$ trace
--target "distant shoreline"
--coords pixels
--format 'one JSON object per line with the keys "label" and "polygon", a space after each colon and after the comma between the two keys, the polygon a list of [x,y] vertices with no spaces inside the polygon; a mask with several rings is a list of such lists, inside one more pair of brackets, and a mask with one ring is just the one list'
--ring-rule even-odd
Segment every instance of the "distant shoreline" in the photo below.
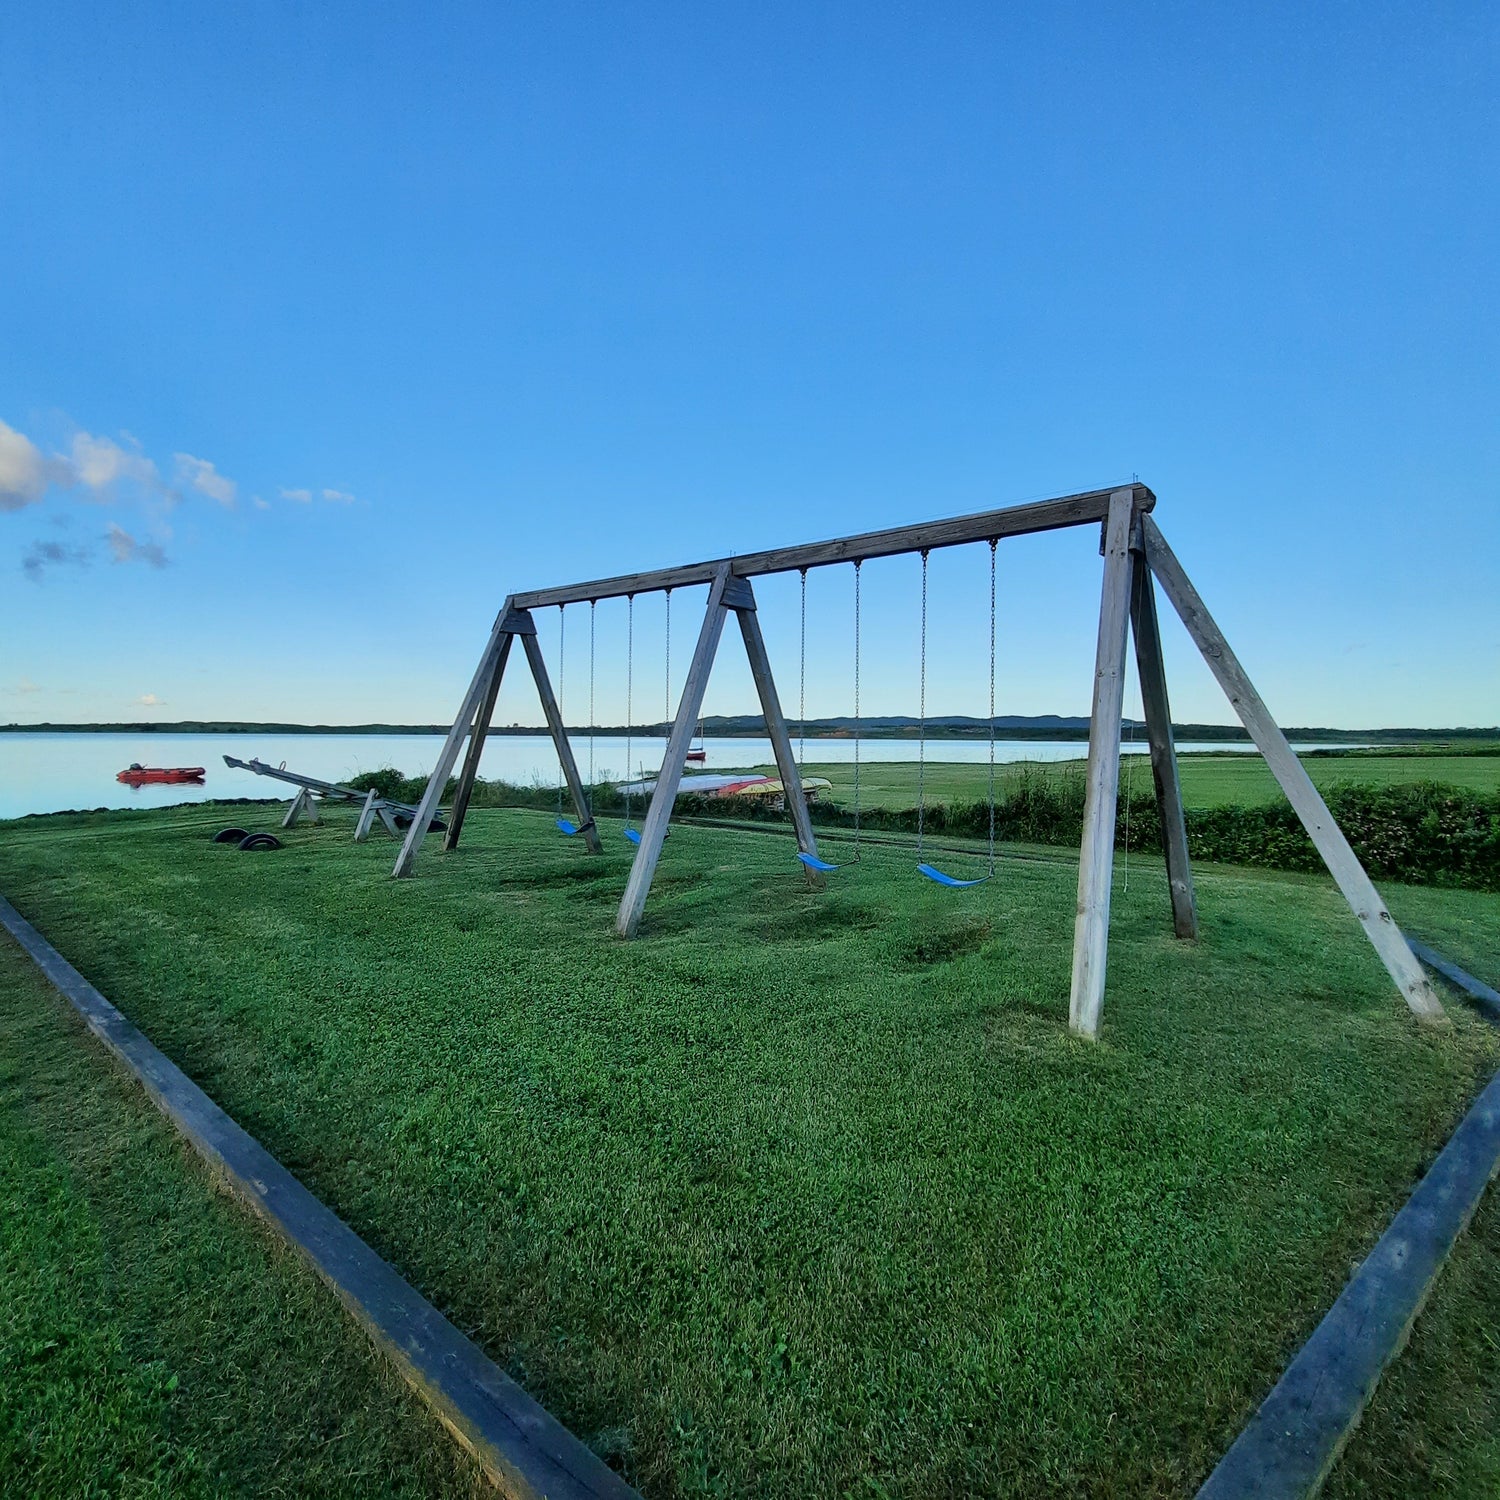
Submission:
{"label": "distant shoreline", "polygon": [[[8,724],[0,727],[0,733],[385,736],[445,736],[449,724],[382,724],[330,725],[220,721],[175,721],[171,722],[67,723]],[[1288,726],[1283,731],[1291,740],[1388,745],[1453,742],[1500,741],[1500,728],[1390,728],[1357,730]],[[1007,716],[996,720],[995,733],[1001,739],[1082,742],[1089,737],[1085,718]],[[990,732],[988,720],[944,716],[927,722],[926,738],[936,740],[986,740]],[[920,730],[915,719],[894,716],[863,721],[858,728],[861,740],[918,740]],[[708,739],[765,737],[764,723],[756,716],[704,720],[701,737]],[[1174,737],[1183,740],[1248,743],[1250,738],[1239,725],[1174,724]],[[569,726],[572,735],[664,737],[671,726],[660,722],[627,727],[623,725]],[[793,733],[811,740],[849,740],[855,736],[852,719],[809,720],[804,730],[793,724]],[[500,737],[546,736],[546,726],[493,726],[488,734]],[[1140,722],[1125,721],[1125,733],[1142,731]]]}

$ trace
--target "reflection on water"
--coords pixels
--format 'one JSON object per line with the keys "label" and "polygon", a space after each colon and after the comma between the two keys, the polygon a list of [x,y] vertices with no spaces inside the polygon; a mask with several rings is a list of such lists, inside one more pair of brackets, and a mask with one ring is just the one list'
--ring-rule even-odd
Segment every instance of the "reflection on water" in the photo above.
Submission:
{"label": "reflection on water", "polygon": [[[303,735],[40,733],[0,732],[0,818],[68,809],[165,805],[227,797],[290,797],[286,786],[224,765],[223,754],[286,766],[324,780],[341,781],[363,772],[393,765],[409,775],[428,773],[443,741],[434,735]],[[633,737],[628,752],[625,737],[573,735],[574,752],[584,778],[613,779],[657,770],[666,745],[661,738]],[[493,736],[486,741],[480,774],[514,783],[555,783],[558,763],[546,736]],[[769,764],[773,756],[766,738],[709,738],[704,769],[717,770]],[[116,773],[133,762],[156,767],[206,766],[205,785],[155,785],[133,788],[115,781]],[[1065,760],[1086,755],[1085,741],[996,741],[996,757],[1005,762]],[[988,759],[988,741],[931,740],[926,756],[934,762],[981,763]],[[867,762],[915,760],[915,741],[881,739],[861,742],[860,757]],[[851,739],[809,739],[805,759],[816,764],[852,761],[856,745]],[[1250,751],[1248,744],[1184,743],[1179,749]],[[1126,751],[1142,754],[1146,746],[1137,739]]]}

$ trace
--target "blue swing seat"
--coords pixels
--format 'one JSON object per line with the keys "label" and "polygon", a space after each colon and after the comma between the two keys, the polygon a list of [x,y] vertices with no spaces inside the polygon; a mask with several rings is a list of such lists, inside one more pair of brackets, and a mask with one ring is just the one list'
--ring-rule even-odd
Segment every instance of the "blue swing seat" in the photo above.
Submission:
{"label": "blue swing seat", "polygon": [[641,836],[638,830],[632,829],[626,829],[624,832],[624,837],[633,844],[638,846],[641,841]]}
{"label": "blue swing seat", "polygon": [[555,819],[557,828],[564,834],[568,836],[573,836],[579,833],[580,829],[572,821],[562,818]]}
{"label": "blue swing seat", "polygon": [[810,869],[825,873],[832,872],[839,869],[840,865],[826,861],[810,853],[798,851],[797,859]]}
{"label": "blue swing seat", "polygon": [[938,884],[954,889],[970,888],[986,882],[992,877],[988,875],[968,880],[960,880],[946,874],[928,863],[919,863],[917,869],[922,875]]}

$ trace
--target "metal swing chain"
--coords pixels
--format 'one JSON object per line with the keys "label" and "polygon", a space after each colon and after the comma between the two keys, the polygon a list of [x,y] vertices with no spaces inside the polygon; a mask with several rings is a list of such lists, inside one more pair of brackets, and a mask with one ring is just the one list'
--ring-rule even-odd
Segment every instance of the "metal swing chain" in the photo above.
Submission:
{"label": "metal swing chain", "polygon": [[925,783],[926,679],[928,595],[928,549],[921,549],[921,617],[920,640],[919,697],[918,821],[918,856],[921,861],[923,854],[925,827]]}
{"label": "metal swing chain", "polygon": [[990,627],[989,642],[989,727],[988,768],[988,874],[993,877],[995,867],[995,766],[996,732],[995,704],[996,692],[996,561],[998,539],[992,537],[989,541],[990,555],[990,581],[989,604]]}
{"label": "metal swing chain", "polygon": [[[564,741],[566,741],[567,729],[564,709],[565,691],[565,604],[559,604],[559,645],[558,668],[558,690],[557,694],[558,714]],[[563,760],[560,753],[558,765],[556,802],[557,806],[557,817],[561,819],[563,808],[563,785],[564,775]]]}
{"label": "metal swing chain", "polygon": [[669,587],[665,592],[665,727],[669,737],[673,717],[672,710],[671,683],[671,595],[672,591]]}
{"label": "metal swing chain", "polygon": [[798,761],[799,779],[802,767],[805,763],[805,739],[806,723],[805,708],[807,585],[807,568],[800,569],[800,589],[801,593],[800,618],[799,693],[799,738]]}
{"label": "metal swing chain", "polygon": [[630,828],[631,814],[631,771],[633,724],[633,615],[634,593],[627,595],[627,730],[625,800],[625,815],[626,829]]}
{"label": "metal swing chain", "polygon": [[592,817],[592,805],[596,792],[595,760],[595,633],[597,600],[590,599],[589,634],[589,812]]}
{"label": "metal swing chain", "polygon": [[855,585],[854,656],[854,859],[860,859],[859,847],[861,812],[860,772],[861,698],[861,560],[856,560],[853,565]]}

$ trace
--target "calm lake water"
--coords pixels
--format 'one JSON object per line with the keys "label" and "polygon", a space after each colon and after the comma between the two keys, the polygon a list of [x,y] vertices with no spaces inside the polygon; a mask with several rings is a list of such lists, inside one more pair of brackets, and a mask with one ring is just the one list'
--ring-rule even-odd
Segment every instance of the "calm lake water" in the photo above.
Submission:
{"label": "calm lake water", "polygon": [[[230,797],[291,797],[290,787],[224,765],[223,754],[286,766],[321,779],[340,782],[362,772],[392,765],[411,775],[428,773],[443,742],[439,736],[36,733],[0,732],[0,818],[71,809],[146,807]],[[550,740],[543,736],[495,736],[486,742],[480,774],[514,783],[555,783],[557,766]],[[655,772],[665,748],[663,739],[633,738],[628,766],[624,737],[600,737],[593,742],[593,766],[596,779],[620,779],[628,773]],[[706,770],[719,770],[768,764],[773,754],[764,738],[708,738]],[[115,781],[116,772],[136,761],[151,767],[203,766],[207,773],[204,786],[168,785],[133,788]],[[1085,742],[997,741],[997,757],[1005,762],[1067,760],[1085,756]],[[937,740],[928,742],[927,757],[938,762],[982,763],[988,758],[986,742]],[[861,743],[861,758],[866,761],[914,761],[917,747],[909,741],[875,740]],[[849,762],[855,753],[852,740],[808,740],[807,759],[812,762]],[[590,748],[586,734],[572,740],[582,774],[589,776]],[[1248,745],[1183,743],[1179,749],[1253,751]],[[1126,744],[1127,752],[1144,753],[1144,743]]]}

